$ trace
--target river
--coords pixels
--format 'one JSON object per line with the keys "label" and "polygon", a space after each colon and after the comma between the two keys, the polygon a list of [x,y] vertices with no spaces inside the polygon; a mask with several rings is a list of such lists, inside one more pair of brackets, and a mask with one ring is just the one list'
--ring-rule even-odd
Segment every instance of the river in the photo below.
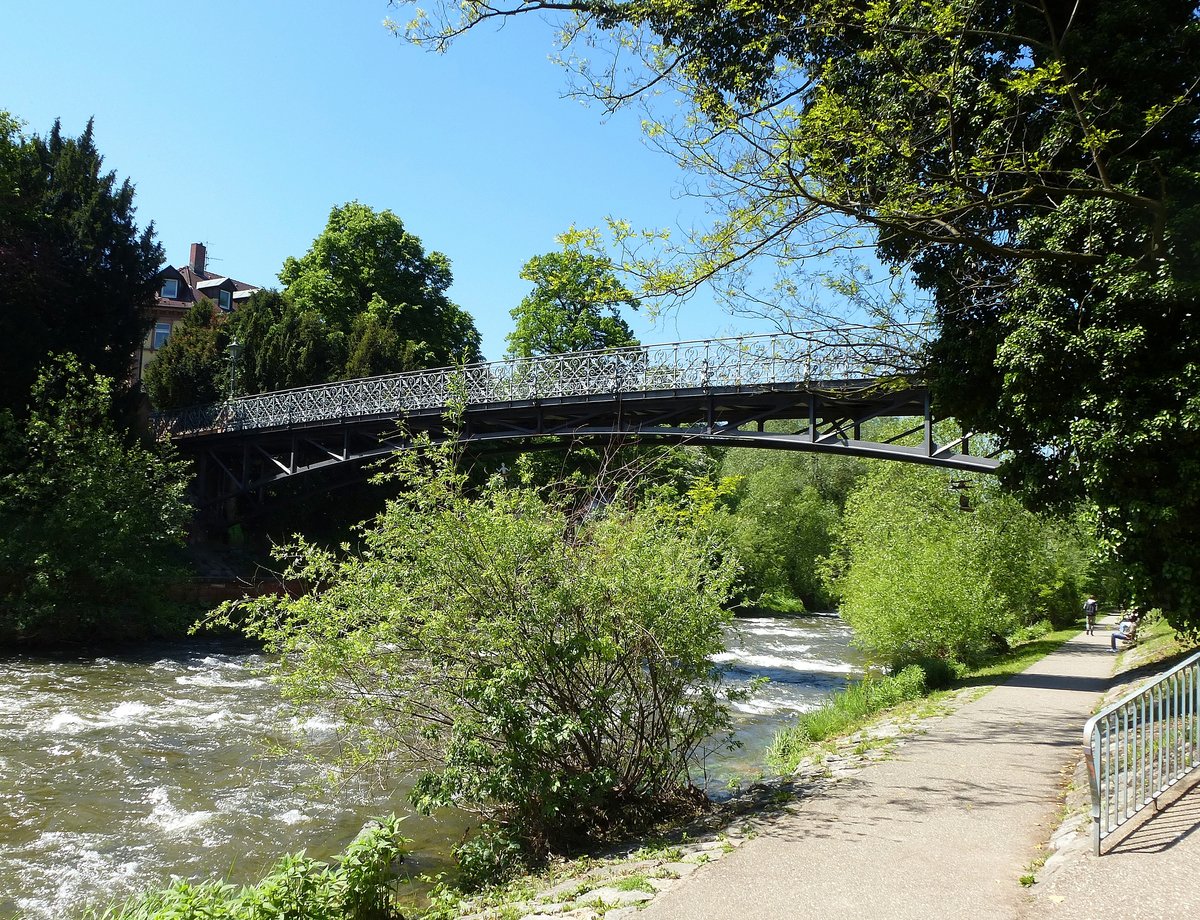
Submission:
{"label": "river", "polygon": [[[226,643],[194,642],[142,649],[135,655],[70,659],[22,656],[0,659],[0,918],[18,914],[32,918],[71,917],[85,903],[123,896],[176,875],[186,877],[227,876],[236,883],[254,881],[281,855],[303,848],[320,858],[341,851],[372,815],[406,812],[404,791],[358,786],[333,791],[323,782],[322,771],[302,757],[269,752],[270,744],[300,737],[319,743],[333,743],[335,726],[319,719],[297,720],[258,670],[266,662],[255,650]],[[742,747],[711,762],[700,780],[717,795],[734,778],[757,775],[770,736],[795,713],[811,708],[862,670],[845,625],[833,615],[740,618],[729,633],[729,651],[720,658],[735,685],[763,676],[771,679],[753,699],[736,705],[737,732]],[[413,871],[443,866],[448,847],[467,827],[460,815],[407,818],[404,833],[414,839]]]}

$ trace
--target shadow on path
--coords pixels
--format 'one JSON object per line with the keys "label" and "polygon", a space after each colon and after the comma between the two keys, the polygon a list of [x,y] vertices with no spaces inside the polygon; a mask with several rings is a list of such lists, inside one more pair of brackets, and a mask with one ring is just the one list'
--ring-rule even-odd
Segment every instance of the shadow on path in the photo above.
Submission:
{"label": "shadow on path", "polygon": [[1113,678],[1084,677],[1067,675],[1053,674],[1023,673],[1015,676],[1000,686],[1017,687],[1024,687],[1041,690],[1058,690],[1084,692],[1095,694],[1106,692],[1114,686],[1116,682]]}
{"label": "shadow on path", "polygon": [[1170,799],[1156,811],[1150,810],[1147,817],[1117,843],[1104,851],[1107,854],[1152,854],[1165,852],[1183,842],[1200,828],[1200,793],[1195,790],[1200,784],[1200,776],[1193,775],[1169,792]]}

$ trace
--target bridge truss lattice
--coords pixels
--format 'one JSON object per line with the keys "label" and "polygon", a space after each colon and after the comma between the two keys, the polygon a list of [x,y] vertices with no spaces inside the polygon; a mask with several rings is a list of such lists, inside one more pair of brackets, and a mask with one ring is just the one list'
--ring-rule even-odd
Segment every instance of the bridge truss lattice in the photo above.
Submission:
{"label": "bridge truss lattice", "polygon": [[[280,480],[338,466],[360,468],[369,461],[406,447],[415,433],[455,437],[479,450],[534,439],[655,439],[669,442],[816,451],[916,462],[968,471],[993,472],[996,459],[972,454],[970,432],[942,445],[934,441],[935,414],[917,362],[912,327],[877,329],[850,327],[805,334],[785,333],[573,353],[403,373],[261,394],[155,416],[156,429],[197,458],[199,495],[205,504],[258,492]],[[912,424],[884,439],[864,438],[865,423],[887,417],[911,419]],[[794,420],[794,430],[764,431],[765,421]],[[445,420],[450,406],[458,407],[460,422],[450,431]]]}

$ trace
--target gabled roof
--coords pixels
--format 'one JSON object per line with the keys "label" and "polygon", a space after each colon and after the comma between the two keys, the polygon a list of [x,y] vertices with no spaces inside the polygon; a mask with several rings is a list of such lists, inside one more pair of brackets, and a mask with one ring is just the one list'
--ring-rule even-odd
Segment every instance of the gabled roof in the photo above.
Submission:
{"label": "gabled roof", "polygon": [[[203,296],[213,300],[219,290],[227,290],[231,292],[234,300],[241,303],[260,287],[236,279],[207,272],[197,272],[188,265],[178,267],[166,266],[158,272],[159,295],[157,299],[158,306],[163,308],[188,309]],[[169,299],[161,296],[162,281],[169,278],[174,278],[180,281],[178,297]]]}
{"label": "gabled roof", "polygon": [[193,286],[195,290],[200,291],[214,290],[223,288],[231,291],[236,290],[235,283],[232,279],[225,277],[214,277],[196,282]]}

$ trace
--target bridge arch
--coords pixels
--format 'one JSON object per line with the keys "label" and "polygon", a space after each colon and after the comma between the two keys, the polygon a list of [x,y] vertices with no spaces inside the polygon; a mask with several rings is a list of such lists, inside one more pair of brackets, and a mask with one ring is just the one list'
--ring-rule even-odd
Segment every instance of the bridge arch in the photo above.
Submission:
{"label": "bridge arch", "polygon": [[[928,389],[899,337],[862,326],[816,333],[764,335],[583,352],[404,373],[267,393],[155,416],[156,429],[197,460],[197,494],[203,507],[261,491],[283,480],[341,466],[353,469],[407,446],[411,435],[452,436],[479,449],[546,438],[655,440],[674,443],[797,450],[912,462],[966,471],[994,472],[997,459],[971,453],[971,433],[941,445],[934,440],[935,417]],[[864,437],[864,424],[879,418],[911,418],[908,429],[883,441]],[[767,432],[763,423],[778,419],[796,420],[794,432]],[[453,405],[460,420],[454,431],[448,431],[446,417]]]}

